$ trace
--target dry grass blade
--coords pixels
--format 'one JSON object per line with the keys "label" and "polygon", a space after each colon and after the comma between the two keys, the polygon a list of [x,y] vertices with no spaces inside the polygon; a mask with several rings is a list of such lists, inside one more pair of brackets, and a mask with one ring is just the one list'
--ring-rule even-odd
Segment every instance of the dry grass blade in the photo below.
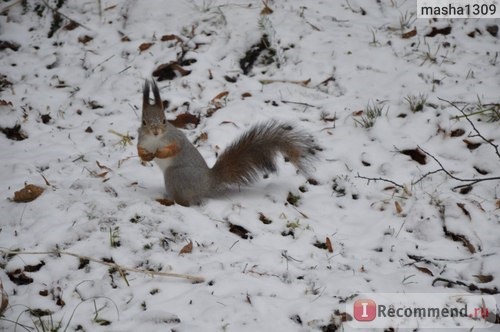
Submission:
{"label": "dry grass blade", "polygon": [[96,263],[112,267],[123,273],[123,271],[134,272],[148,275],[153,276],[158,276],[187,279],[195,283],[199,283],[204,282],[204,278],[187,274],[183,274],[167,272],[158,272],[141,269],[134,268],[124,267],[112,262],[108,262],[90,257],[77,254],[71,252],[54,250],[55,251],[43,251],[39,252],[33,251],[13,251],[4,249],[0,249],[1,253],[9,255],[66,255],[75,257],[81,260],[87,260]]}
{"label": "dry grass blade", "polygon": [[0,316],[2,315],[7,308],[9,303],[8,298],[8,296],[4,289],[1,279],[0,281]]}

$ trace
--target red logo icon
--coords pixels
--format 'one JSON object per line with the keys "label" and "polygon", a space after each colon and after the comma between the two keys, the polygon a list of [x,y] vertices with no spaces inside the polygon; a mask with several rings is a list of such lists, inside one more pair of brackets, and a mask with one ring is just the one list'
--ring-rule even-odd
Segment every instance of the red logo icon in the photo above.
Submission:
{"label": "red logo icon", "polygon": [[373,300],[369,299],[359,299],[354,302],[354,305],[353,312],[354,318],[358,321],[373,321],[376,317],[376,304]]}

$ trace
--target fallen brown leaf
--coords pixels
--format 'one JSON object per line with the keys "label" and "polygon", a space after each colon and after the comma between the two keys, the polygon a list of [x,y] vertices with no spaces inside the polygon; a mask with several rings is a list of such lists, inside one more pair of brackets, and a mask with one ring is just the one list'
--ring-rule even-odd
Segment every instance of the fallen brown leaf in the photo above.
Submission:
{"label": "fallen brown leaf", "polygon": [[222,100],[223,99],[227,97],[229,93],[228,91],[224,91],[218,94],[213,98],[212,99],[210,103],[214,106],[213,107],[211,111],[214,112],[219,109],[223,107]]}
{"label": "fallen brown leaf", "polygon": [[453,241],[460,242],[464,245],[463,246],[467,248],[471,254],[477,253],[476,252],[476,248],[475,247],[469,240],[465,235],[460,234],[449,231],[446,226],[443,226],[443,231],[446,237],[451,238]]}
{"label": "fallen brown leaf", "polygon": [[142,43],[138,48],[141,53],[144,51],[148,50],[150,47],[154,45],[154,43]]}
{"label": "fallen brown leaf", "polygon": [[427,33],[426,36],[427,37],[434,37],[439,34],[446,35],[450,34],[452,29],[452,27],[450,26],[446,26],[448,27],[440,28],[432,27],[432,28],[431,32]]}
{"label": "fallen brown leaf", "polygon": [[187,254],[191,253],[193,249],[193,244],[191,240],[187,245],[186,245],[180,250],[179,255],[183,254]]}
{"label": "fallen brown leaf", "polygon": [[175,40],[181,43],[183,43],[183,39],[178,36],[174,34],[166,34],[168,35],[164,35],[161,37],[161,41],[171,41]]}
{"label": "fallen brown leaf", "polygon": [[486,175],[489,174],[489,171],[485,169],[483,169],[477,166],[473,166],[473,167],[478,173],[482,175]]}
{"label": "fallen brown leaf", "polygon": [[229,92],[228,91],[224,91],[218,94],[213,98],[212,98],[211,102],[214,103],[218,100],[219,100],[227,96],[228,96]]}
{"label": "fallen brown leaf", "polygon": [[26,272],[38,272],[44,265],[45,267],[45,262],[43,261],[39,261],[41,262],[35,265],[25,265],[23,269]]}
{"label": "fallen brown leaf", "polygon": [[110,172],[106,171],[105,172],[99,173],[97,174],[96,172],[95,177],[99,177],[103,178]]}
{"label": "fallen brown leaf", "polygon": [[64,26],[64,29],[70,31],[75,29],[80,26],[79,25],[78,23],[74,21],[70,21],[69,23]]}
{"label": "fallen brown leaf", "polygon": [[88,35],[83,35],[85,36],[80,36],[78,39],[79,42],[85,45],[86,44],[94,39],[94,38]]}
{"label": "fallen brown leaf", "polygon": [[180,114],[173,120],[169,120],[169,122],[173,125],[178,128],[186,128],[189,124],[193,124],[196,128],[200,122],[200,117],[187,112],[184,113]]}
{"label": "fallen brown leaf", "polygon": [[461,193],[459,194],[464,194],[464,195],[470,192],[473,188],[473,186],[468,186],[461,188],[459,192]]}
{"label": "fallen brown leaf", "polygon": [[419,163],[419,164],[424,165],[427,163],[426,159],[426,155],[419,149],[406,149],[401,151],[399,151],[403,154],[410,156],[412,160],[413,160]]}
{"label": "fallen brown leaf", "polygon": [[473,275],[478,281],[478,282],[482,283],[486,283],[490,282],[495,278],[491,275]]}
{"label": "fallen brown leaf", "polygon": [[6,127],[4,128],[0,127],[0,132],[4,133],[7,137],[9,139],[19,141],[26,139],[28,137],[25,132],[21,129],[21,124],[17,124],[12,127]]}
{"label": "fallen brown leaf", "polygon": [[230,224],[230,226],[229,231],[239,236],[244,239],[248,239],[249,237],[248,233],[249,234],[250,233],[248,230],[241,226],[233,224]]}
{"label": "fallen brown leaf", "polygon": [[263,5],[264,3],[264,8],[261,10],[260,15],[268,15],[273,13],[273,10],[267,5],[268,4],[264,2]]}
{"label": "fallen brown leaf", "polygon": [[474,150],[478,148],[481,144],[482,143],[475,143],[470,141],[466,139],[464,139],[463,142],[466,143],[467,148],[470,150]]}
{"label": "fallen brown leaf", "polygon": [[494,24],[495,25],[487,25],[486,27],[486,31],[488,31],[493,37],[497,37],[499,29],[498,25]]}
{"label": "fallen brown leaf", "polygon": [[407,32],[402,34],[402,38],[405,39],[406,39],[416,36],[417,32],[416,26],[413,30]]}
{"label": "fallen brown leaf", "polygon": [[43,192],[44,188],[31,184],[27,184],[24,188],[20,190],[15,192],[14,195],[13,201],[16,202],[30,202],[34,200],[40,196]]}
{"label": "fallen brown leaf", "polygon": [[420,271],[431,276],[435,276],[434,275],[428,268],[424,267],[420,267],[416,265],[414,266]]}
{"label": "fallen brown leaf", "polygon": [[264,224],[271,224],[272,222],[272,220],[270,219],[261,212],[259,212],[259,220]]}
{"label": "fallen brown leaf", "polygon": [[399,202],[397,201],[394,202],[397,214],[401,214],[403,210]]}
{"label": "fallen brown leaf", "polygon": [[462,211],[469,219],[470,220],[471,220],[471,216],[468,210],[465,208],[465,204],[463,203],[456,203],[457,205]]}
{"label": "fallen brown leaf", "polygon": [[456,129],[452,131],[451,130],[450,136],[453,137],[459,137],[465,134],[465,130],[464,130],[460,128],[459,128],[457,129]]}
{"label": "fallen brown leaf", "polygon": [[345,312],[340,312],[340,310],[336,309],[334,312],[335,315],[340,317],[341,321],[344,322],[348,321],[352,321],[353,319],[351,315]]}
{"label": "fallen brown leaf", "polygon": [[17,52],[20,47],[20,45],[14,42],[6,41],[1,40],[3,41],[0,41],[0,50],[10,49]]}
{"label": "fallen brown leaf", "polygon": [[182,76],[190,75],[191,71],[185,69],[180,66],[177,62],[173,61],[171,62],[159,65],[153,72],[152,74],[154,77],[158,77],[158,81],[166,80],[170,80],[174,79],[177,75],[176,72],[177,72]]}
{"label": "fallen brown leaf", "polygon": [[449,26],[439,29],[435,27],[432,27],[432,31],[425,35],[427,37],[434,37],[437,35],[449,35],[451,31],[451,26]]}
{"label": "fallen brown leaf", "polygon": [[314,243],[313,242],[313,246],[317,247],[317,248],[326,250],[328,249],[326,243],[322,242],[318,240]]}
{"label": "fallen brown leaf", "polygon": [[171,206],[175,204],[175,202],[173,200],[162,198],[158,199],[156,199],[157,202],[165,206]]}
{"label": "fallen brown leaf", "polygon": [[18,269],[14,271],[7,271],[6,273],[9,278],[14,284],[19,285],[27,285],[32,283],[34,279],[30,277],[25,274],[23,270]]}
{"label": "fallen brown leaf", "polygon": [[223,91],[217,95],[215,97],[214,96],[210,102],[211,106],[210,107],[207,111],[207,117],[209,117],[211,116],[220,109],[222,108],[222,99],[226,98],[229,94],[229,91]]}
{"label": "fallen brown leaf", "polygon": [[4,100],[0,100],[0,106],[13,106],[12,102]]}
{"label": "fallen brown leaf", "polygon": [[326,237],[326,245],[328,252],[333,253],[333,246],[330,239],[328,238],[330,237]]}
{"label": "fallen brown leaf", "polygon": [[207,141],[208,137],[208,134],[206,132],[202,132],[194,141],[193,143],[196,145],[197,144],[200,142],[203,142]]}

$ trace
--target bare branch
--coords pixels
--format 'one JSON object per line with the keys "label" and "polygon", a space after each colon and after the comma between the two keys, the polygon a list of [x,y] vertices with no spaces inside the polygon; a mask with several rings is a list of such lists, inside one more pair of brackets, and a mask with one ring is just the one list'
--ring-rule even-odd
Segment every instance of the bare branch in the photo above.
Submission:
{"label": "bare branch", "polygon": [[442,169],[438,169],[433,171],[428,172],[422,176],[416,181],[412,182],[411,185],[413,186],[417,184],[427,177],[428,176],[444,171]]}
{"label": "bare branch", "polygon": [[468,115],[464,112],[465,106],[463,108],[459,108],[456,104],[450,101],[438,97],[439,100],[446,102],[456,109],[462,114],[472,127],[473,129],[480,138],[485,142],[490,145],[495,149],[496,154],[500,159],[499,145],[495,144],[490,140],[486,139],[479,131],[475,126],[473,122],[469,119]]}
{"label": "bare branch", "polygon": [[471,186],[477,183],[485,181],[500,180],[500,176],[496,177],[477,178],[473,179],[466,179],[457,177],[447,170],[437,158],[419,146],[418,147],[419,149],[434,160],[440,167],[440,169],[430,172],[426,174],[418,180],[411,184],[415,184],[419,182],[429,175],[442,171],[448,175],[450,177],[455,180],[462,182],[469,182],[469,183],[462,185],[457,186],[452,188],[454,189],[463,188],[461,187]]}

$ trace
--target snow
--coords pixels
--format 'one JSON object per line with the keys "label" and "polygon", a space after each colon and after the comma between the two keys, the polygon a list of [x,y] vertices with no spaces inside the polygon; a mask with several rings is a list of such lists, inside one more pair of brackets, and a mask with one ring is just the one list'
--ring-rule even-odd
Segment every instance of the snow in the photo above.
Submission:
{"label": "snow", "polygon": [[[125,278],[108,266],[91,261],[85,264],[73,256],[50,254],[2,255],[0,277],[11,302],[0,322],[0,330],[30,330],[59,323],[69,331],[164,331],[315,331],[351,328],[335,312],[346,312],[346,301],[357,294],[374,292],[421,293],[468,292],[466,287],[433,282],[437,277],[494,290],[500,288],[500,181],[479,181],[466,195],[452,188],[462,183],[439,171],[414,184],[424,175],[440,168],[428,154],[425,166],[398,151],[420,147],[440,161],[454,176],[466,179],[499,176],[499,160],[492,145],[474,136],[474,129],[446,99],[461,107],[494,104],[499,112],[499,39],[486,31],[486,25],[500,25],[499,19],[411,20],[404,32],[417,28],[416,37],[401,38],[400,18],[416,10],[413,1],[267,1],[274,13],[261,16],[262,1],[66,1],[58,11],[82,25],[73,30],[61,28],[48,38],[52,15],[47,8],[41,18],[33,10],[38,1],[19,2],[0,15],[0,40],[20,44],[19,50],[0,50],[1,73],[13,85],[1,90],[0,128],[20,125],[29,138],[17,142],[0,133],[1,249],[34,252],[63,251],[100,260],[111,260],[123,267],[202,276],[204,283],[128,271]],[[250,125],[270,119],[287,121],[312,134],[323,149],[309,179],[301,175],[288,163],[280,162],[280,172],[247,188],[236,189],[196,207],[164,206],[154,200],[163,196],[163,176],[155,164],[140,165],[135,146],[140,117],[142,84],[160,64],[176,60],[185,47],[185,58],[197,61],[185,67],[192,73],[158,83],[163,99],[170,100],[169,120],[186,111],[202,116],[200,124],[183,130],[192,143],[205,132],[206,138],[195,143],[210,166],[218,153]],[[249,48],[259,41],[265,29],[271,44],[278,52],[271,64],[256,63],[248,76],[243,74],[239,62]],[[484,114],[469,117],[481,134],[494,144],[500,144],[499,122],[489,122]],[[46,188],[42,196],[26,204],[10,200],[28,182]],[[383,108],[371,129],[358,125],[368,105]],[[425,95],[428,101],[421,112],[412,112],[404,97]],[[211,100],[224,90],[229,92],[220,109],[208,117]],[[7,275],[19,269],[34,281],[19,286]],[[443,221],[448,231],[463,236],[474,250],[444,234]],[[452,27],[451,34],[424,37],[432,28]],[[231,223],[249,230],[248,240],[229,231]],[[357,176],[383,178],[404,186],[404,190],[384,181],[368,181]],[[27,309],[50,310],[52,314],[37,319]],[[169,33],[181,37],[185,44],[160,39]],[[296,207],[287,202],[288,192],[301,197]],[[331,240],[333,252],[313,245],[327,240]],[[126,144],[118,134],[134,136],[133,145]],[[463,139],[482,144],[476,149],[468,149]],[[38,271],[28,272],[25,266],[45,263]],[[477,275],[492,275],[492,280],[481,284]],[[192,240],[192,253],[178,254]],[[465,134],[452,138],[451,131],[462,128]],[[155,43],[145,51],[138,50],[142,43]],[[52,119],[45,125],[40,116],[48,113]],[[86,35],[94,38],[84,44],[78,39]],[[260,213],[273,222],[266,224],[259,220]],[[433,277],[415,267],[429,268]],[[466,34],[478,29],[473,39]],[[481,176],[476,168],[489,172]],[[224,76],[237,79],[232,84]],[[419,263],[410,257],[421,256]]]}

